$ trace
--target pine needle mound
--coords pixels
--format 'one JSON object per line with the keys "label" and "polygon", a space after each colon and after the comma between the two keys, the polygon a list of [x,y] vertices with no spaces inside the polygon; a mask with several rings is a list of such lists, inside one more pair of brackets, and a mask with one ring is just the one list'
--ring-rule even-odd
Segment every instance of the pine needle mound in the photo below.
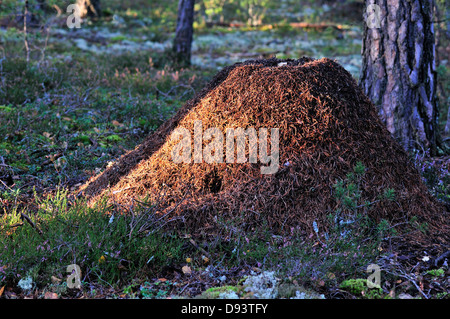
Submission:
{"label": "pine needle mound", "polygon": [[[93,203],[106,195],[112,203],[129,207],[137,204],[144,199],[157,202],[161,214],[169,212],[175,216],[183,216],[183,226],[194,234],[213,234],[219,222],[233,219],[250,229],[264,225],[276,231],[287,231],[292,227],[299,227],[310,233],[314,221],[322,229],[326,229],[328,222],[327,216],[339,209],[333,186],[337,181],[345,179],[359,160],[367,168],[361,182],[361,198],[374,204],[363,211],[378,222],[384,218],[394,224],[408,221],[414,216],[421,222],[427,222],[441,243],[448,243],[448,219],[444,208],[430,195],[419,174],[405,151],[391,136],[379,119],[375,108],[348,72],[336,62],[326,58],[316,60],[305,57],[297,60],[286,59],[251,60],[224,68],[197,96],[185,104],[174,117],[165,123],[143,143],[123,156],[113,165],[84,185],[79,191]],[[269,128],[279,128],[279,166],[276,174],[261,174],[262,162],[250,163],[175,163],[172,158],[172,150],[178,141],[170,134],[178,127],[185,127],[194,137],[194,123],[201,120],[203,132],[210,128],[217,127],[225,134],[226,128]],[[394,201],[377,200],[388,187],[394,189],[396,196]],[[249,159],[248,144],[245,157]],[[203,140],[203,148],[210,142]]]}

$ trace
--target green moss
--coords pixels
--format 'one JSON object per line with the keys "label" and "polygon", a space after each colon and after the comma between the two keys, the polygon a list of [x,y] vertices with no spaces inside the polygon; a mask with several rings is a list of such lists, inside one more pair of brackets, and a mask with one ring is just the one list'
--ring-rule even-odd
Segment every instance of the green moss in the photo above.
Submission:
{"label": "green moss", "polygon": [[108,142],[115,143],[115,142],[119,142],[123,140],[119,135],[114,134],[112,135],[111,135],[106,138]]}
{"label": "green moss", "polygon": [[127,39],[128,38],[124,35],[117,35],[119,36],[115,36],[110,38],[110,42],[120,42]]}
{"label": "green moss", "polygon": [[0,112],[9,113],[13,111],[13,108],[9,106],[4,105],[0,105]]}
{"label": "green moss", "polygon": [[368,299],[379,299],[384,298],[383,294],[383,290],[380,288],[368,288],[367,283],[367,279],[349,279],[344,281],[340,284],[340,288],[345,290],[357,296],[361,296]]}
{"label": "green moss", "polygon": [[239,293],[239,287],[226,285],[227,286],[216,287],[212,287],[208,289],[196,298],[203,299],[215,299],[219,298],[220,294],[233,292],[237,294]]}
{"label": "green moss", "polygon": [[85,135],[79,135],[75,137],[74,138],[74,142],[80,142],[86,144],[90,143],[90,139],[89,136]]}
{"label": "green moss", "polygon": [[434,277],[439,277],[444,276],[445,272],[442,268],[438,269],[434,269],[427,271],[427,274],[429,274]]}

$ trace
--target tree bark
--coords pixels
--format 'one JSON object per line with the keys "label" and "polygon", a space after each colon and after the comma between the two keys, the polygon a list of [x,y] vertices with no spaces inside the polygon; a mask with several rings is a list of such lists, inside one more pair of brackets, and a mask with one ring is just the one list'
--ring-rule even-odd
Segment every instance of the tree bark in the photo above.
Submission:
{"label": "tree bark", "polygon": [[193,31],[194,9],[195,0],[179,0],[177,22],[175,38],[173,44],[173,48],[175,61],[178,65],[183,66],[189,66],[191,63],[191,48],[193,36]]}
{"label": "tree bark", "polygon": [[45,0],[37,0],[36,4],[35,5],[35,9],[38,10],[42,10],[46,11],[48,8],[46,3]]}
{"label": "tree bark", "polygon": [[448,109],[447,119],[444,131],[444,133],[448,135],[449,133],[450,135],[450,106]]}
{"label": "tree bark", "polygon": [[[371,9],[375,8],[374,12],[365,12],[364,36],[362,48],[362,57],[363,63],[360,79],[360,84],[366,93],[379,110],[379,115],[395,138],[408,150],[415,148],[429,150],[431,155],[437,155],[439,147],[443,147],[439,133],[438,122],[438,104],[436,98],[435,37],[433,22],[433,0],[366,0],[366,8]],[[374,18],[379,20],[373,23]]]}

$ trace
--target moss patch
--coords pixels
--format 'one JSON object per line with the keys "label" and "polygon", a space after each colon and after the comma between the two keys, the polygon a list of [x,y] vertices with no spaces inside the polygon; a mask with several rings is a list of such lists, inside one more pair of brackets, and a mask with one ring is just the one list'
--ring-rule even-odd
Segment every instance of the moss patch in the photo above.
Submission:
{"label": "moss patch", "polygon": [[381,288],[368,288],[366,279],[349,279],[342,282],[339,287],[351,293],[356,296],[361,296],[368,299],[379,299],[384,298],[383,291]]}
{"label": "moss patch", "polygon": [[202,294],[196,297],[196,298],[201,299],[215,299],[222,298],[225,296],[234,295],[234,294],[238,295],[240,288],[236,286],[225,285],[227,286],[216,287],[212,287],[203,292]]}

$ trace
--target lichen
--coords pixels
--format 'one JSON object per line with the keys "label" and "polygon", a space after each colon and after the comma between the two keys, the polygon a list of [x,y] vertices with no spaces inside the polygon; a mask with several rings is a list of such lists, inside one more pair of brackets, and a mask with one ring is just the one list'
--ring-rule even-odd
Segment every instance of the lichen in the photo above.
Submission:
{"label": "lichen", "polygon": [[266,271],[258,275],[252,275],[247,277],[243,284],[244,288],[244,291],[250,294],[255,298],[260,299],[271,299],[276,297],[278,292],[277,291],[277,283],[278,279],[275,276],[275,272],[273,271],[270,272]]}
{"label": "lichen", "polygon": [[278,285],[277,290],[278,288],[278,294],[277,298],[298,299],[325,299],[325,295],[310,291],[299,285],[291,283],[283,283]]}

